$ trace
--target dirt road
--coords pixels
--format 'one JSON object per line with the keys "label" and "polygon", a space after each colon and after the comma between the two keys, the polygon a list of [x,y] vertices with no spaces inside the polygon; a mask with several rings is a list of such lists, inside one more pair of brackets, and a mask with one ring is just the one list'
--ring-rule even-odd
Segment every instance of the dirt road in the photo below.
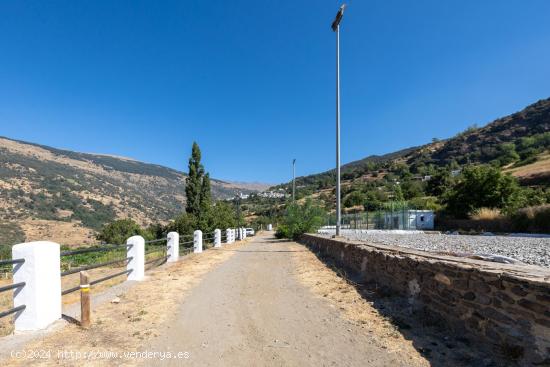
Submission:
{"label": "dirt road", "polygon": [[[428,364],[402,336],[393,334],[380,326],[384,324],[381,316],[374,313],[370,316],[374,328],[351,321],[337,304],[316,294],[300,278],[303,256],[315,257],[304,247],[292,242],[280,241],[265,234],[254,238],[248,245],[236,249],[219,251],[235,251],[234,255],[206,275],[202,280],[183,301],[178,312],[163,333],[144,349],[188,353],[189,358],[184,360],[147,361],[146,365],[173,366],[189,365],[215,366],[411,366]],[[378,330],[384,330],[383,336]],[[354,299],[352,303],[361,302]]]}

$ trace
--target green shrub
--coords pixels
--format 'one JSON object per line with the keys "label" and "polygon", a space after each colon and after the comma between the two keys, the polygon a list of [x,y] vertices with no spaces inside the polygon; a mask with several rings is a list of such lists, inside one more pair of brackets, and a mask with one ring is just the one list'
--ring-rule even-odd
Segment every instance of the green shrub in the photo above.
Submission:
{"label": "green shrub", "polygon": [[343,201],[344,207],[348,208],[351,207],[359,205],[363,205],[366,199],[365,195],[361,192],[359,191],[353,191],[345,197]]}
{"label": "green shrub", "polygon": [[289,204],[287,208],[282,222],[279,226],[276,233],[276,238],[282,238],[297,239],[301,234],[315,232],[323,223],[325,214],[322,208],[318,204],[314,203],[311,199],[307,199],[304,204],[301,205],[296,203]]}
{"label": "green shrub", "polygon": [[128,238],[137,235],[141,235],[147,239],[151,239],[149,234],[140,227],[137,223],[130,219],[124,219],[115,221],[103,227],[97,237],[98,240],[111,244],[124,244]]}
{"label": "green shrub", "polygon": [[511,212],[516,208],[521,207],[523,198],[521,189],[516,179],[509,175],[504,175],[497,167],[483,166],[471,166],[464,169],[462,179],[457,182],[446,194],[444,198],[444,202],[447,206],[447,211],[456,217],[461,218],[467,218],[469,214],[480,208],[496,208]]}

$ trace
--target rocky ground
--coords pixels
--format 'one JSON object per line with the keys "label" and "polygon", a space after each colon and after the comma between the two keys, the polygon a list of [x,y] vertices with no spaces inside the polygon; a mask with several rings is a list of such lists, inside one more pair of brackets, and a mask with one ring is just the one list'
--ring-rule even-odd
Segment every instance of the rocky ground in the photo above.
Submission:
{"label": "rocky ground", "polygon": [[[342,235],[349,239],[363,241],[371,243],[404,247],[433,252],[442,252],[460,255],[479,255],[499,261],[507,261],[503,257],[511,258],[524,263],[542,266],[550,267],[550,237],[495,236],[491,235],[463,235],[411,232],[350,230],[343,230]],[[335,230],[323,230],[321,234],[328,235],[333,235]],[[499,255],[497,256],[486,256],[488,255]]]}

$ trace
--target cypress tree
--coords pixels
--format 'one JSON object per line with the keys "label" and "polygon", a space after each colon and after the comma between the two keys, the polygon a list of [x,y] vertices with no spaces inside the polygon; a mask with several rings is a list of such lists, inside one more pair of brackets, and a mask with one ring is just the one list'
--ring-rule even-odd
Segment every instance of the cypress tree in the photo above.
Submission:
{"label": "cypress tree", "polygon": [[189,171],[188,176],[186,179],[186,184],[185,191],[187,200],[186,207],[186,212],[198,218],[201,208],[201,200],[203,185],[204,168],[200,162],[201,160],[201,152],[198,144],[194,141],[192,148],[192,153],[188,165]]}
{"label": "cypress tree", "polygon": [[210,182],[209,173],[206,173],[202,179],[202,182],[200,196],[200,207],[203,212],[206,212],[211,206],[211,186]]}

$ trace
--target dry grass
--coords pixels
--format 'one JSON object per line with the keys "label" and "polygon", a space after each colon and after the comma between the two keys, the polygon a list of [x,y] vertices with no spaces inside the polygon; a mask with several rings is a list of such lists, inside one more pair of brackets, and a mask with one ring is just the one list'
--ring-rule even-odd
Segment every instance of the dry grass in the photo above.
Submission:
{"label": "dry grass", "polygon": [[[44,360],[28,360],[24,361],[12,359],[4,361],[3,365],[16,366],[38,365],[53,366],[61,364],[65,366],[81,366],[84,361],[60,361],[56,358],[57,350],[78,351],[111,351],[119,353],[138,350],[145,340],[159,335],[162,324],[174,314],[185,295],[199,282],[203,275],[232,256],[235,252],[210,250],[200,254],[192,254],[179,262],[151,270],[146,281],[138,283],[125,294],[118,295],[120,303],[106,303],[93,310],[92,319],[92,327],[87,331],[71,323],[62,329],[26,346],[25,350],[52,350],[52,359]],[[121,360],[99,360],[86,362],[86,366],[132,365],[140,361]],[[242,244],[238,242],[226,248],[238,247]],[[101,289],[94,286],[93,291],[97,292]]]}
{"label": "dry grass", "polygon": [[470,219],[475,220],[496,220],[504,218],[504,217],[499,209],[495,208],[480,208],[475,211],[470,215]]}
{"label": "dry grass", "polygon": [[385,349],[390,353],[399,355],[402,360],[407,360],[409,366],[430,366],[429,362],[415,349],[410,340],[405,339],[392,323],[377,311],[371,303],[366,301],[358,292],[355,287],[324,264],[310,251],[295,252],[293,260],[298,262],[296,275],[300,282],[310,289],[315,295],[326,299],[341,311],[345,318],[367,329],[373,338],[373,342]]}
{"label": "dry grass", "polygon": [[514,176],[520,178],[526,178],[550,172],[550,154],[544,154],[537,157],[537,161],[533,163],[523,166],[506,170],[506,171],[510,173]]}
{"label": "dry grass", "polygon": [[[105,267],[88,271],[92,280],[100,278],[123,270],[122,268]],[[13,333],[13,315],[0,319],[0,337]],[[94,286],[94,292],[100,292],[117,284],[122,283],[126,279],[123,275],[98,284]],[[0,293],[0,310],[6,310],[13,307],[13,291]],[[79,284],[79,274],[77,273],[62,278],[62,289],[66,289],[74,287]],[[80,301],[80,293],[77,291],[62,297],[63,306],[67,306]],[[12,284],[12,279],[0,279],[0,286]]]}
{"label": "dry grass", "polygon": [[[9,316],[0,319],[0,337],[13,333],[13,316]],[[0,293],[0,310],[3,311],[13,308],[13,300],[12,291],[4,292]],[[11,279],[0,279],[0,286],[5,286],[13,283]]]}
{"label": "dry grass", "polygon": [[36,241],[50,241],[58,243],[62,245],[79,246],[96,243],[97,241],[94,235],[94,231],[84,227],[78,222],[68,222],[49,220],[41,220],[27,218],[19,223],[25,234],[26,240],[27,242]]}

